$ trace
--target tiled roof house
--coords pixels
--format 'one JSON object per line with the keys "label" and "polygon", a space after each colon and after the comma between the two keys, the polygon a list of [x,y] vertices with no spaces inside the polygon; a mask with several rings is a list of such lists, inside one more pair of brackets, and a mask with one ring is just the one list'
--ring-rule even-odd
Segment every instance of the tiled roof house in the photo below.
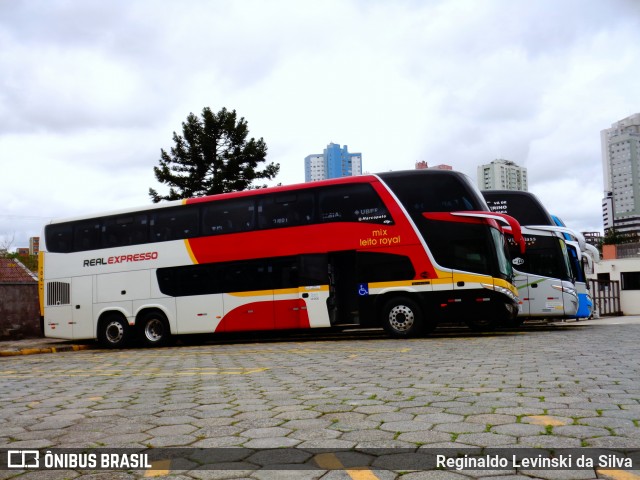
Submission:
{"label": "tiled roof house", "polygon": [[26,337],[41,336],[40,317],[39,309],[37,276],[26,268],[22,263],[15,259],[5,258],[0,258],[0,339],[5,338],[12,339]]}
{"label": "tiled roof house", "polygon": [[0,258],[0,284],[31,283],[37,283],[37,276],[16,259],[8,258]]}

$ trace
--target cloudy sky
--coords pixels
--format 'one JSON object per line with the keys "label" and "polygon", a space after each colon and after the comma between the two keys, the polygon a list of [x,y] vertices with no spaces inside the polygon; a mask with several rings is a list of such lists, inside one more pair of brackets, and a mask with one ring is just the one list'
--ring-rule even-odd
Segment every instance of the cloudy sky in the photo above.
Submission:
{"label": "cloudy sky", "polygon": [[602,230],[601,205],[603,183],[599,131],[640,110],[640,2],[636,0],[581,1],[573,0],[323,0],[318,2],[246,0],[0,0],[0,243],[12,240],[12,248],[26,245],[49,219],[149,204],[148,187],[163,189],[152,176],[162,148],[172,147],[172,135],[191,112],[200,113],[203,107],[236,109],[248,122],[251,136],[264,138],[269,148],[268,161],[281,163],[280,183],[304,182],[304,156],[321,152],[330,142],[348,146],[350,152],[362,152],[364,172],[411,169],[417,161],[446,163],[476,179],[476,166],[503,157],[529,169],[530,189],[571,227],[581,230]]}

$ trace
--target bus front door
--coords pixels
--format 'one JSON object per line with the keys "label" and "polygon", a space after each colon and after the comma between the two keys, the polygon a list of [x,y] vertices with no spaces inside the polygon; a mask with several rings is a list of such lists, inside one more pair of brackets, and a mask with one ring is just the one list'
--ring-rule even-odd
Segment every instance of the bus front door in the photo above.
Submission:
{"label": "bus front door", "polygon": [[357,277],[356,251],[334,252],[329,256],[329,293],[328,306],[331,325],[355,324],[359,323],[359,287]]}

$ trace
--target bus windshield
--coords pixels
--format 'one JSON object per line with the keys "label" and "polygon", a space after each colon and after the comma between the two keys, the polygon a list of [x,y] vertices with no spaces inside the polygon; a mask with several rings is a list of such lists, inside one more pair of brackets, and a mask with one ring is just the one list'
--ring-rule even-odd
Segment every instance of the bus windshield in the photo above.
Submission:
{"label": "bus windshield", "polygon": [[436,175],[425,177],[419,175],[399,177],[392,174],[380,174],[393,191],[407,211],[437,262],[441,267],[495,276],[508,280],[512,278],[512,270],[505,248],[505,242],[502,233],[486,221],[464,222],[424,217],[426,212],[472,211],[489,211],[480,193],[467,177],[461,174],[454,176]]}
{"label": "bus windshield", "polygon": [[521,254],[512,238],[508,237],[509,243],[509,247],[514,264],[518,270],[527,273],[548,277],[572,281],[571,269],[565,246],[564,241],[554,235],[538,235],[525,233],[525,237],[527,244],[526,252]]}
{"label": "bus windshield", "polygon": [[490,231],[496,246],[495,250],[497,254],[498,266],[499,271],[505,279],[512,280],[514,275],[510,259],[510,255],[505,237],[503,234],[496,229],[492,228]]}

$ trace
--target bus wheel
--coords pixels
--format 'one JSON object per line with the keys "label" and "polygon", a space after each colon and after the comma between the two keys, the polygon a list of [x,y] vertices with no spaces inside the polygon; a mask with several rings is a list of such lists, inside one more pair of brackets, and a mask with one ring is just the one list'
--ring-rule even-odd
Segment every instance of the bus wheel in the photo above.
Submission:
{"label": "bus wheel", "polygon": [[418,304],[414,301],[406,297],[397,297],[388,301],[385,305],[382,311],[382,325],[386,332],[393,337],[400,338],[406,338],[414,336],[421,332],[422,324],[422,313]]}
{"label": "bus wheel", "polygon": [[475,318],[471,319],[466,319],[465,322],[466,324],[471,330],[480,332],[485,331],[492,331],[496,329],[498,325],[498,321],[493,318]]}
{"label": "bus wheel", "polygon": [[155,311],[151,311],[144,314],[137,323],[140,339],[145,346],[163,346],[169,341],[170,333],[170,329],[166,317],[162,313]]}
{"label": "bus wheel", "polygon": [[128,345],[130,333],[129,326],[124,318],[118,314],[110,314],[102,321],[100,323],[98,334],[98,338],[101,345],[107,348],[122,348]]}

